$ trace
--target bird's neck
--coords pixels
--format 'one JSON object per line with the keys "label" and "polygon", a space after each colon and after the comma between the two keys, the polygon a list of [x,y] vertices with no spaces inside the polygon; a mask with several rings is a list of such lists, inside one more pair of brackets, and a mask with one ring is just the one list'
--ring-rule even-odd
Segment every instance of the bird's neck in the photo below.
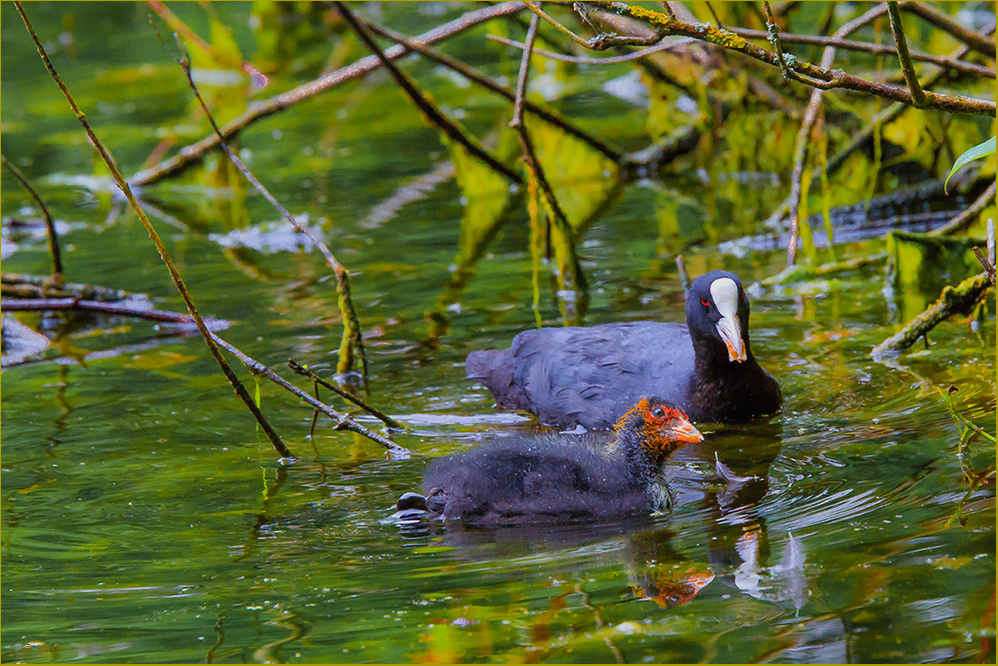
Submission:
{"label": "bird's neck", "polygon": [[732,375],[743,375],[747,372],[752,372],[759,366],[752,353],[749,341],[745,339],[746,360],[741,362],[729,360],[727,351],[723,344],[712,338],[693,339],[695,355],[695,376],[709,380],[722,382]]}
{"label": "bird's neck", "polygon": [[656,480],[666,457],[666,451],[658,455],[649,452],[636,435],[625,432],[618,437],[615,453],[625,461],[630,478],[637,480],[643,484],[647,484]]}

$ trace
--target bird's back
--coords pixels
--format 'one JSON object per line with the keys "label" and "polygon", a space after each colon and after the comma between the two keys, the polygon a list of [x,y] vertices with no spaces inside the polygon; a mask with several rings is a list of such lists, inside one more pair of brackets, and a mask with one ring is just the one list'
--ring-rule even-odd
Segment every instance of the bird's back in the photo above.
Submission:
{"label": "bird's back", "polygon": [[522,332],[514,338],[511,349],[471,353],[467,359],[468,375],[479,380],[493,392],[500,407],[533,411],[544,422],[568,426],[580,424],[587,428],[607,429],[636,401],[645,395],[659,395],[686,410],[690,382],[694,369],[694,352],[687,327],[683,324],[648,322],[626,322],[584,327],[547,328]]}
{"label": "bird's back", "polygon": [[646,483],[630,476],[622,462],[603,453],[592,440],[575,441],[558,436],[501,439],[462,454],[440,460],[431,466],[423,480],[428,502],[447,519],[459,519],[469,524],[488,527],[506,525],[570,522],[648,513],[649,501]]}

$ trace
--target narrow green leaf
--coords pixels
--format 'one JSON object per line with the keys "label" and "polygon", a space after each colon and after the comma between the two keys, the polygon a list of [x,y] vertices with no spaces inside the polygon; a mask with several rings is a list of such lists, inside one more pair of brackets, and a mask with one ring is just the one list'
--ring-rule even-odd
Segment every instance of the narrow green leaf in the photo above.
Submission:
{"label": "narrow green leaf", "polygon": [[948,174],[944,183],[944,191],[947,191],[948,182],[953,173],[966,164],[974,160],[996,152],[996,137],[994,136],[988,140],[968,150],[958,157]]}

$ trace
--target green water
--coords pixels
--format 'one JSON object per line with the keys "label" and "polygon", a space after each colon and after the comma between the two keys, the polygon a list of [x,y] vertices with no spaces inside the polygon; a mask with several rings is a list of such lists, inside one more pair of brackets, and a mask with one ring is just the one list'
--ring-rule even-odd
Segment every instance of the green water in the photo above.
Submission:
{"label": "green water", "polygon": [[[322,422],[310,440],[311,412],[269,383],[260,384],[263,410],[300,460],[284,467],[211,361],[200,338],[132,319],[48,320],[60,339],[43,359],[3,371],[1,660],[11,662],[401,662],[414,661],[839,662],[994,661],[995,517],[993,484],[968,492],[960,462],[975,469],[995,464],[987,443],[976,439],[961,461],[956,452],[962,429],[936,387],[958,386],[952,402],[962,415],[994,433],[994,305],[976,332],[963,319],[939,326],[928,350],[916,348],[889,365],[870,361],[869,350],[937,293],[884,294],[884,269],[869,267],[805,289],[752,292],[752,349],[783,387],[784,409],[771,419],[745,426],[702,425],[707,439],[674,455],[668,470],[677,505],[672,515],[623,524],[482,532],[449,528],[412,536],[388,520],[400,493],[416,488],[429,458],[466,449],[487,436],[539,430],[533,422],[495,413],[488,392],[463,377],[467,352],[500,346],[535,322],[526,214],[518,210],[492,241],[464,287],[452,285],[466,207],[453,177],[384,215],[374,207],[449,158],[439,136],[379,74],[318,98],[247,131],[241,145],[254,171],[294,213],[306,213],[348,269],[370,359],[370,400],[411,428],[394,439],[416,453],[411,459],[390,460],[379,446]],[[288,357],[328,373],[334,368],[341,329],[332,279],[319,254],[228,245],[237,230],[279,218],[257,194],[208,189],[200,172],[148,190],[147,198],[171,218],[152,216],[204,314],[234,321],[223,337],[284,375]],[[693,172],[702,165],[715,184],[731,165],[712,163],[709,155],[696,157],[673,180],[626,186],[584,235],[579,250],[592,287],[588,322],[681,317],[683,297],[672,256],[682,250],[691,275],[724,266],[750,284],[782,268],[783,251],[723,255],[715,243],[753,232],[787,191],[767,178],[711,186]],[[33,180],[67,230],[63,238],[67,279],[147,293],[161,309],[184,308],[137,218],[80,178],[100,174],[85,138],[39,62],[10,3],[2,12],[3,152]],[[143,5],[27,4],[27,9],[87,116],[128,173],[136,172],[168,127],[182,145],[205,135],[204,121],[194,115],[181,74],[149,30]],[[642,109],[600,92],[600,83],[627,71],[595,69],[555,106],[628,149],[643,146]],[[465,125],[484,136],[508,122],[509,107],[484,93],[469,94],[424,62],[406,66],[443,106],[467,104]],[[515,75],[516,56],[482,42],[482,30],[454,41],[454,51],[498,74]],[[46,273],[50,266],[43,237],[3,236],[18,247],[4,262],[4,271]],[[395,9],[391,23],[415,35],[459,11],[431,4]],[[226,4],[215,9],[251,55],[248,5]],[[37,217],[31,203],[4,172],[2,215]],[[206,16],[197,4],[173,7],[200,34],[209,34]],[[717,482],[714,456],[740,475],[759,477],[738,487]],[[272,84],[280,90],[317,73],[320,58]],[[545,283],[539,309],[546,324],[561,323]],[[848,246],[851,252],[880,252],[879,240]],[[69,22],[73,48],[55,45]],[[687,226],[664,224],[679,209]]]}

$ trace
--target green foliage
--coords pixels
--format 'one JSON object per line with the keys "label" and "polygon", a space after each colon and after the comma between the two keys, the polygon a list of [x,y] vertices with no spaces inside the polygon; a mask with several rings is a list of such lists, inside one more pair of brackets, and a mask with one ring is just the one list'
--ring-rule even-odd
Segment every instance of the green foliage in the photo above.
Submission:
{"label": "green foliage", "polygon": [[948,182],[953,173],[971,161],[985,157],[996,152],[996,137],[992,136],[991,138],[966,151],[957,159],[947,175],[944,188],[948,185]]}
{"label": "green foliage", "polygon": [[612,176],[616,169],[615,165],[583,143],[559,129],[540,122],[533,122],[528,125],[537,151],[537,156],[554,191],[556,197],[576,236],[588,223],[591,215],[605,199],[607,194],[615,185]]}

